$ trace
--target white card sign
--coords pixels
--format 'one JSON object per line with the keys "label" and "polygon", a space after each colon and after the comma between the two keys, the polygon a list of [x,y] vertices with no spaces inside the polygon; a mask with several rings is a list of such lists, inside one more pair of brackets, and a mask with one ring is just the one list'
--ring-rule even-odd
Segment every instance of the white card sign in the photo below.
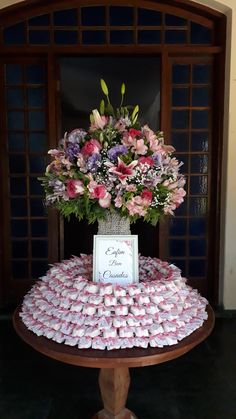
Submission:
{"label": "white card sign", "polygon": [[138,235],[94,235],[93,262],[93,281],[97,282],[112,283],[122,285],[127,285],[133,283],[138,282]]}

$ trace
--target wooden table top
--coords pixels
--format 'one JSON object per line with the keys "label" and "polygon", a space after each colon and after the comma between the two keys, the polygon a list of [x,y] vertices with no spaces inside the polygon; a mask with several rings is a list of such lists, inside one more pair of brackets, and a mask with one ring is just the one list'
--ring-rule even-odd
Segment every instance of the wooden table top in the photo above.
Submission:
{"label": "wooden table top", "polygon": [[148,347],[147,349],[138,348],[114,350],[110,351],[104,350],[84,349],[80,349],[63,344],[60,344],[44,337],[39,337],[35,334],[27,329],[19,316],[21,307],[17,308],[13,316],[13,321],[14,327],[18,335],[28,344],[38,351],[47,356],[65,363],[80,366],[95,368],[139,367],[162,363],[176,358],[186,353],[203,341],[209,336],[214,326],[215,318],[213,310],[209,304],[207,307],[208,318],[201,327],[177,344],[172,346],[166,346],[163,348],[152,348]]}

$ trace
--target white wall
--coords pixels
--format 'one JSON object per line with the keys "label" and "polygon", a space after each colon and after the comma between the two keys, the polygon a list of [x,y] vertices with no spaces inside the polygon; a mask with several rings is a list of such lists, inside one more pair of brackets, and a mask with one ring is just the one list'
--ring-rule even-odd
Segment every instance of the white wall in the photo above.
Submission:
{"label": "white wall", "polygon": [[[211,0],[200,0],[198,1],[192,0],[193,2],[200,3],[224,13],[227,17],[227,53],[226,76],[225,110],[223,167],[222,194],[222,209],[221,232],[221,248],[220,267],[221,299],[226,309],[236,309],[236,240],[236,210],[236,187],[234,183],[236,176],[236,104],[236,0],[223,0],[219,1]],[[21,2],[18,0],[0,0],[0,8],[16,3]]]}

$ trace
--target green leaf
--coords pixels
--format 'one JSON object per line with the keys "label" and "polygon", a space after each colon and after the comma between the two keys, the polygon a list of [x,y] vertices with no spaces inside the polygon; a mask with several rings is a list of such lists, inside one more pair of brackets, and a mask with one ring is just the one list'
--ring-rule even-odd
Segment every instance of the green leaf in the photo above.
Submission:
{"label": "green leaf", "polygon": [[100,82],[103,93],[104,93],[107,97],[109,93],[108,88],[105,81],[102,79],[100,79]]}
{"label": "green leaf", "polygon": [[100,103],[100,114],[103,115],[104,115],[105,109],[105,103],[103,99],[102,99]]}

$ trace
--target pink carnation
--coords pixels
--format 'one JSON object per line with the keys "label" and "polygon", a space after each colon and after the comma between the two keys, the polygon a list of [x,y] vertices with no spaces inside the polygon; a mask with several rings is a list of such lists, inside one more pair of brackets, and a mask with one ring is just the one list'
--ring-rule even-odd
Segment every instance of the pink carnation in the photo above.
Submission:
{"label": "pink carnation", "polygon": [[68,180],[66,185],[67,187],[67,194],[69,197],[70,198],[74,198],[79,195],[82,195],[84,192],[84,187],[82,181],[78,180]]}
{"label": "pink carnation", "polygon": [[84,145],[81,150],[81,153],[86,156],[89,156],[93,154],[98,154],[100,151],[102,147],[100,143],[95,139],[90,139],[92,140],[87,141]]}
{"label": "pink carnation", "polygon": [[90,193],[91,198],[101,199],[105,197],[107,191],[104,185],[97,184],[97,182],[93,181],[92,181],[88,184],[88,188]]}

